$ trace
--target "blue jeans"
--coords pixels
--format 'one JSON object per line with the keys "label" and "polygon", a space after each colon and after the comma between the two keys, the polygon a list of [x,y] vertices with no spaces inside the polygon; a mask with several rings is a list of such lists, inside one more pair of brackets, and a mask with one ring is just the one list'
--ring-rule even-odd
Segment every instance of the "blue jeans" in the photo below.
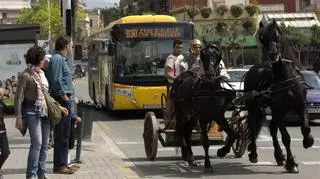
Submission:
{"label": "blue jeans", "polygon": [[43,117],[42,112],[37,110],[34,107],[32,108],[23,109],[23,116],[28,122],[27,128],[28,128],[31,141],[30,149],[29,150],[27,167],[26,176],[28,177],[35,176],[38,174],[42,174],[47,173],[46,164],[47,155],[49,138],[50,126],[49,120],[45,117]]}
{"label": "blue jeans", "polygon": [[54,129],[54,149],[53,164],[54,162],[53,170],[58,170],[62,167],[67,165],[68,163],[69,142],[71,122],[71,112],[72,102],[71,100],[67,101],[63,101],[60,97],[54,97],[56,101],[57,101],[61,104],[60,105],[68,109],[68,113],[69,112],[67,116],[63,116],[59,124],[56,125]]}

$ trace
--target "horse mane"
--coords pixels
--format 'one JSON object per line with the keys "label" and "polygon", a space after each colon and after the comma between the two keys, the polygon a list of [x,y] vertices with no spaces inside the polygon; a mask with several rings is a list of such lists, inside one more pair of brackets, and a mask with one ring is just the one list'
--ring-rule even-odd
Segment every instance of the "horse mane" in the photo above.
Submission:
{"label": "horse mane", "polygon": [[294,50],[294,49],[286,40],[282,38],[281,45],[281,56],[284,61],[285,58],[288,62],[288,60],[296,64],[296,65],[300,64],[299,61],[299,60],[296,54],[296,50]]}

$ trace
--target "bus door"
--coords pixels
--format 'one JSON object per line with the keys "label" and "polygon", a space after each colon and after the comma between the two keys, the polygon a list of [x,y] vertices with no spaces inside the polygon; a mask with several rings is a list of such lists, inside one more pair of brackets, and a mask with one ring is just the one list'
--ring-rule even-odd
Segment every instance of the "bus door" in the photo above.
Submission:
{"label": "bus door", "polygon": [[89,70],[88,75],[89,90],[89,94],[92,100],[97,104],[97,96],[99,93],[99,87],[98,85],[100,81],[99,76],[98,57],[98,51],[97,47],[95,43],[93,43],[89,45],[88,50],[88,67],[89,65],[88,72]]}

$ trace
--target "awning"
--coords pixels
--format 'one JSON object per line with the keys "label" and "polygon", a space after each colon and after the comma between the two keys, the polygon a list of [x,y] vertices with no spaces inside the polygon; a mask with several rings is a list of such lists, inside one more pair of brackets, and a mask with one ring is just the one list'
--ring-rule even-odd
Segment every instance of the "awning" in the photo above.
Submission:
{"label": "awning", "polygon": [[214,36],[216,37],[210,36],[208,36],[204,37],[204,40],[208,42],[216,42],[218,46],[224,47],[228,46],[241,47],[243,44],[243,46],[248,48],[249,47],[256,47],[257,45],[257,40],[255,36],[245,36],[239,35],[241,36],[231,37],[222,37]]}

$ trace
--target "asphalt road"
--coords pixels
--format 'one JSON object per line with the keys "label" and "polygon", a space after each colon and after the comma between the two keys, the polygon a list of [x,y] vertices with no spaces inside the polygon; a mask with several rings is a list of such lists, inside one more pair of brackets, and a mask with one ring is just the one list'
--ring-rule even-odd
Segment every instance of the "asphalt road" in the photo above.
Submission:
{"label": "asphalt road", "polygon": [[[260,134],[257,142],[258,146],[259,162],[255,164],[250,163],[247,156],[247,151],[242,158],[235,158],[232,152],[228,154],[225,158],[216,158],[217,149],[222,146],[211,146],[209,152],[211,156],[211,161],[213,168],[213,173],[204,173],[203,162],[204,150],[200,147],[192,147],[199,166],[195,167],[188,167],[184,161],[180,160],[180,152],[177,153],[176,149],[172,147],[162,147],[159,142],[157,157],[154,161],[148,161],[144,149],[143,136],[142,138],[144,112],[136,113],[121,113],[111,117],[107,112],[100,111],[95,116],[95,120],[100,124],[106,133],[120,149],[124,156],[125,162],[129,163],[131,168],[138,173],[141,178],[219,178],[224,179],[229,178],[264,179],[274,178],[278,179],[295,178],[313,179],[318,178],[320,171],[320,127],[316,126],[312,126],[312,133],[315,138],[315,143],[313,147],[307,150],[302,147],[302,135],[298,126],[289,126],[288,130],[291,136],[291,148],[296,161],[298,163],[300,172],[299,174],[292,174],[286,173],[283,167],[277,167],[273,155],[273,149],[272,142],[268,130],[264,127]],[[89,99],[87,93],[87,82],[85,77],[76,81],[76,96],[79,98]]]}

